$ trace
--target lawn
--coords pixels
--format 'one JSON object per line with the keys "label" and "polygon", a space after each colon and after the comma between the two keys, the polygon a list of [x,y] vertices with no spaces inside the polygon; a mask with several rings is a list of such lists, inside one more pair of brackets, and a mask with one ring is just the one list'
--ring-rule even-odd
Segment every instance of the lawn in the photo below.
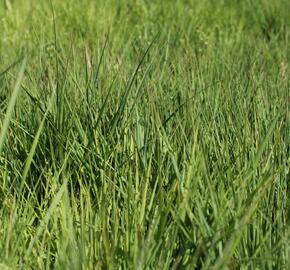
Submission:
{"label": "lawn", "polygon": [[0,5],[0,269],[137,269],[290,269],[290,16],[290,0],[215,0],[152,0],[1,0]]}

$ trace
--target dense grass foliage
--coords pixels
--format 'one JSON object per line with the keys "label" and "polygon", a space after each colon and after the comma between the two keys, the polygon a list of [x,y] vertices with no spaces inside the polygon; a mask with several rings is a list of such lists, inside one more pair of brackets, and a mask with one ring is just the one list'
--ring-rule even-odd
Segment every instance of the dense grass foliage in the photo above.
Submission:
{"label": "dense grass foliage", "polygon": [[136,0],[52,0],[7,0],[1,2],[0,13],[0,263],[1,269],[290,269],[290,223],[289,180],[290,147],[289,82],[290,38],[289,0],[234,1],[230,0],[209,1],[163,0],[156,1]]}

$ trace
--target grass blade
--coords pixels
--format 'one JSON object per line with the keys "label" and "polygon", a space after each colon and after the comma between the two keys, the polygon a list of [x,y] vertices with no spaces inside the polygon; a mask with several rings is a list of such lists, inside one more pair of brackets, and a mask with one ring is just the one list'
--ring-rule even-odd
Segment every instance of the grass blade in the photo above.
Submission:
{"label": "grass blade", "polygon": [[16,103],[17,97],[20,91],[21,87],[21,82],[23,78],[25,69],[26,67],[27,58],[25,57],[23,61],[18,75],[16,81],[12,95],[10,99],[4,120],[1,130],[0,135],[0,154],[1,154],[5,140],[6,135],[9,127],[10,121],[12,117],[13,111]]}

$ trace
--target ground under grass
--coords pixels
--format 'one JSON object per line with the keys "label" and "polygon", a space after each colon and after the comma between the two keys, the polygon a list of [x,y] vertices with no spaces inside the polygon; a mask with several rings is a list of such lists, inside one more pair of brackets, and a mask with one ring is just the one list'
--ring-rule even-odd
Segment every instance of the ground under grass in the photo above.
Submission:
{"label": "ground under grass", "polygon": [[229,1],[185,1],[106,0],[90,1],[5,0],[1,2],[0,15],[0,269],[290,269],[290,221],[289,180],[290,145],[289,82],[290,40],[289,0]]}

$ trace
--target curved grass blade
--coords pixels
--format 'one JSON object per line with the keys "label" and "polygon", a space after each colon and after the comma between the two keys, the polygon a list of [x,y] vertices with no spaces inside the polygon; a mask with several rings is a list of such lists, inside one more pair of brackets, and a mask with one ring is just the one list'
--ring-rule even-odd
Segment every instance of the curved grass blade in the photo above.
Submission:
{"label": "curved grass blade", "polygon": [[25,57],[23,61],[18,75],[16,81],[12,95],[7,109],[5,118],[1,129],[0,136],[0,154],[2,151],[3,147],[10,122],[16,102],[18,94],[19,94],[21,87],[21,82],[23,78],[25,69],[26,68],[27,58]]}
{"label": "curved grass blade", "polygon": [[125,107],[126,104],[133,84],[140,68],[142,65],[145,59],[157,38],[158,37],[158,33],[149,45],[143,55],[131,77],[127,83],[125,91],[120,101],[120,103],[116,113],[115,114],[112,120],[112,122],[110,126],[110,132],[113,132],[117,126],[118,122],[121,120]]}
{"label": "curved grass blade", "polygon": [[35,136],[33,143],[27,158],[22,176],[20,190],[20,194],[22,190],[26,180],[33,158],[40,136],[44,127],[44,124],[48,114],[50,108],[52,104],[52,100],[54,99],[51,99],[51,100],[43,118]]}

